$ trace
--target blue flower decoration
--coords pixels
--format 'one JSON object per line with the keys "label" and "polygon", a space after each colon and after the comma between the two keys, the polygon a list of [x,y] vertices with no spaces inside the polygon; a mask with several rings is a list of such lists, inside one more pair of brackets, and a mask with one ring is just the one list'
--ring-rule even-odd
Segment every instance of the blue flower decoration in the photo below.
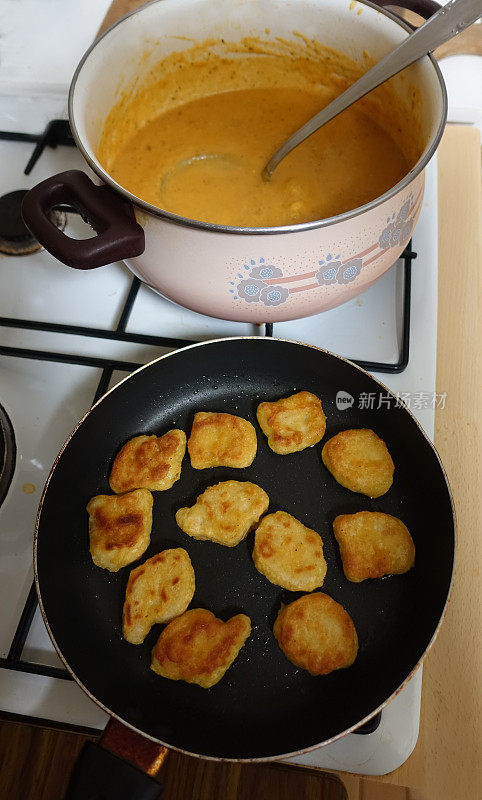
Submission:
{"label": "blue flower decoration", "polygon": [[262,289],[266,288],[266,284],[262,281],[254,279],[243,279],[237,286],[238,296],[248,302],[259,302],[261,291]]}
{"label": "blue flower decoration", "polygon": [[337,282],[340,284],[346,284],[355,280],[360,273],[362,268],[363,260],[359,258],[355,258],[346,262],[341,268],[338,272]]}
{"label": "blue flower decoration", "polygon": [[315,276],[317,281],[320,285],[329,285],[337,282],[337,278],[338,272],[341,265],[341,261],[331,261],[327,264],[324,264],[318,271]]}
{"label": "blue flower decoration", "polygon": [[385,227],[381,234],[379,238],[379,245],[381,249],[386,249],[391,246],[391,242],[392,232],[395,226],[394,223],[391,223]]}
{"label": "blue flower decoration", "polygon": [[269,286],[262,289],[260,293],[260,300],[267,306],[277,306],[285,302],[289,296],[289,291],[284,287],[276,285],[274,286]]}
{"label": "blue flower decoration", "polygon": [[414,219],[410,219],[405,222],[402,227],[399,241],[401,245],[405,245],[408,241],[411,235],[414,223]]}
{"label": "blue flower decoration", "polygon": [[273,265],[261,265],[253,268],[250,272],[250,276],[257,279],[268,280],[274,278],[278,278],[283,276],[283,271],[279,268]]}
{"label": "blue flower decoration", "polygon": [[396,224],[398,225],[406,220],[408,216],[410,209],[410,199],[407,199],[402,206],[398,213],[396,220]]}
{"label": "blue flower decoration", "polygon": [[409,220],[403,221],[400,217],[408,213],[410,202],[408,199],[400,211],[396,221],[391,223],[383,230],[378,242],[381,249],[386,249],[389,247],[395,247],[404,245],[409,240],[413,227],[414,222],[413,218]]}
{"label": "blue flower decoration", "polygon": [[392,233],[390,239],[390,246],[392,247],[397,246],[399,245],[402,229],[400,225],[397,225],[393,228]]}

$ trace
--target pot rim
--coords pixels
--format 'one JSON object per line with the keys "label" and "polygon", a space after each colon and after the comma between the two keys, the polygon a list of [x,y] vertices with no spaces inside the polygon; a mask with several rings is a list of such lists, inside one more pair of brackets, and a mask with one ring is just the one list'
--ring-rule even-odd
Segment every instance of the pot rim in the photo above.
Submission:
{"label": "pot rim", "polygon": [[[448,102],[446,86],[439,66],[431,52],[428,56],[439,82],[442,96],[442,114],[431,145],[422,155],[411,170],[394,186],[386,192],[368,203],[344,213],[323,219],[290,225],[266,227],[247,227],[222,225],[196,220],[178,215],[153,205],[136,196],[116,182],[92,157],[83,143],[75,123],[73,106],[75,89],[80,72],[90,55],[111,31],[131,17],[143,12],[148,7],[165,1],[163,0],[148,0],[150,1],[123,16],[106,29],[87,49],[74,72],[70,86],[68,100],[68,112],[71,131],[76,144],[87,163],[97,176],[141,211],[182,226],[227,234],[261,235],[294,233],[323,228],[352,219],[375,208],[405,189],[423,170],[434,154],[439,144],[446,124],[448,109]],[[390,11],[381,7],[371,0],[358,0],[363,4],[383,14],[409,33],[413,30],[407,23]]]}

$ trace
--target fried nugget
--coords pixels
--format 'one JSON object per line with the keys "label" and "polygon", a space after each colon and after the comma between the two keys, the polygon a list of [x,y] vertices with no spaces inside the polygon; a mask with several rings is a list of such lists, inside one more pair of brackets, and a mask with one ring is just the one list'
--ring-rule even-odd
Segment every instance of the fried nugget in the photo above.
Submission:
{"label": "fried nugget", "polygon": [[351,429],[339,433],[330,439],[324,446],[322,452],[322,459],[325,465],[332,474],[338,483],[354,492],[365,494],[372,498],[376,498],[386,493],[393,483],[394,464],[384,441],[375,434],[373,430],[367,429]]}
{"label": "fried nugget", "polygon": [[253,560],[256,567],[270,582],[292,591],[310,591],[322,585],[327,571],[327,566],[323,554],[323,543],[319,534],[305,526],[294,517],[282,510],[264,517],[256,531],[253,553]]}
{"label": "fried nugget", "polygon": [[195,576],[189,555],[183,548],[166,549],[152,557],[136,568],[129,575],[123,612],[123,633],[126,640],[133,644],[141,644],[154,624],[168,622],[183,613],[191,601],[195,590]]}
{"label": "fried nugget", "polygon": [[189,683],[195,683],[204,688],[209,688],[217,683],[235,660],[251,631],[251,623],[249,617],[243,614],[239,614],[224,622],[205,609],[191,609],[171,622],[162,632],[152,652],[151,670],[162,676],[174,680],[183,680]]}
{"label": "fried nugget", "polygon": [[402,521],[395,517],[381,512],[362,511],[357,513],[337,516],[333,523],[334,533],[339,545],[345,575],[351,582],[360,582],[368,578],[378,578],[390,574],[400,574],[406,572],[414,565],[415,555],[415,548],[411,535]]}
{"label": "fried nugget", "polygon": [[254,483],[230,480],[210,486],[198,497],[194,506],[179,509],[175,515],[177,523],[182,530],[190,536],[199,540],[209,540],[230,547],[236,546],[256,524],[269,505],[269,498],[265,491]]}
{"label": "fried nugget", "polygon": [[140,489],[121,495],[97,495],[88,502],[90,550],[94,563],[99,567],[115,572],[140,558],[149,545],[152,522],[152,512],[153,500],[151,492],[146,489]]}
{"label": "fried nugget", "polygon": [[282,455],[297,452],[318,443],[323,437],[326,427],[326,418],[321,406],[321,402],[317,396],[307,391],[301,391],[286,398],[271,402],[262,402],[257,409],[257,418],[262,431],[268,438],[268,445],[276,453]]}
{"label": "fried nugget", "polygon": [[152,491],[163,491],[171,488],[181,475],[181,464],[186,448],[186,435],[182,430],[174,429],[159,437],[142,435],[129,440],[121,449],[115,458],[110,477],[110,488],[117,493],[121,493],[137,488],[146,488]]}
{"label": "fried nugget", "polygon": [[250,422],[242,418],[231,414],[220,412],[199,412],[195,414],[191,433],[187,445],[192,467],[196,469],[202,469],[220,466],[239,468],[247,467],[253,462],[257,449],[257,440],[255,428]]}
{"label": "fried nugget", "polygon": [[302,668],[314,675],[325,675],[335,670],[352,666],[358,651],[358,639],[352,619],[341,605],[324,593],[316,592],[311,594],[304,595],[290,604],[281,608],[273,628],[274,635],[286,656],[294,665]]}

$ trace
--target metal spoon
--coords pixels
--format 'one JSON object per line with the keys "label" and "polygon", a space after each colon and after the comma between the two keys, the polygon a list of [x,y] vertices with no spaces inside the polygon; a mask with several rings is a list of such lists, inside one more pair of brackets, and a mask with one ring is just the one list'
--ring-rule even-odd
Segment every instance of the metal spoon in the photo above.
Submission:
{"label": "metal spoon", "polygon": [[239,165],[239,160],[230,155],[227,155],[215,153],[203,153],[205,154],[193,155],[179,162],[169,169],[163,176],[161,182],[161,193],[165,190],[172,177],[177,177],[181,171],[200,162],[213,161],[221,164],[225,163],[229,166],[232,165]]}
{"label": "metal spoon", "polygon": [[451,0],[419,28],[408,36],[399,46],[380,61],[344,92],[295,132],[272,156],[262,171],[263,180],[269,181],[275,169],[285,156],[312,134],[336,116],[372,90],[402,70],[456,35],[478,19],[482,14],[482,0]]}
{"label": "metal spoon", "polygon": [[183,175],[184,171],[201,162],[213,162],[218,170],[232,170],[243,166],[240,159],[230,154],[210,153],[205,153],[191,156],[171,166],[161,178],[160,187],[160,196],[162,201],[165,202],[173,183]]}

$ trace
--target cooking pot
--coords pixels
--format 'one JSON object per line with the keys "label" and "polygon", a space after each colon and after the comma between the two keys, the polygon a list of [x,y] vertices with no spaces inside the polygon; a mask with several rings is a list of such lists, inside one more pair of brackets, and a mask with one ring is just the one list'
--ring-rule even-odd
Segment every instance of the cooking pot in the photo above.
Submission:
{"label": "cooking pot", "polygon": [[[146,77],[161,58],[211,38],[233,42],[248,35],[270,40],[292,40],[300,34],[343,53],[362,65],[368,53],[376,62],[406,38],[412,28],[392,13],[368,0],[162,0],[154,0],[114,24],[87,51],[74,74],[69,97],[69,116],[73,135],[82,154],[103,185],[97,187],[83,172],[71,171],[54,176],[31,190],[24,199],[23,214],[27,225],[42,244],[62,262],[79,269],[90,269],[123,259],[134,274],[164,297],[203,314],[237,321],[272,322],[304,317],[337,306],[370,287],[397,259],[410,238],[421,209],[424,189],[424,168],[439,144],[446,119],[447,103],[443,79],[433,56],[425,57],[393,79],[394,92],[402,107],[410,107],[414,125],[421,132],[423,151],[417,163],[402,180],[383,195],[352,211],[327,219],[299,224],[266,228],[223,226],[184,218],[151,205],[120,186],[99,163],[96,153],[104,121],[121,92]],[[55,228],[49,217],[50,209],[61,202],[74,205],[99,234],[89,240],[73,240]],[[406,5],[428,17],[439,7],[428,0],[405,0]]]}

